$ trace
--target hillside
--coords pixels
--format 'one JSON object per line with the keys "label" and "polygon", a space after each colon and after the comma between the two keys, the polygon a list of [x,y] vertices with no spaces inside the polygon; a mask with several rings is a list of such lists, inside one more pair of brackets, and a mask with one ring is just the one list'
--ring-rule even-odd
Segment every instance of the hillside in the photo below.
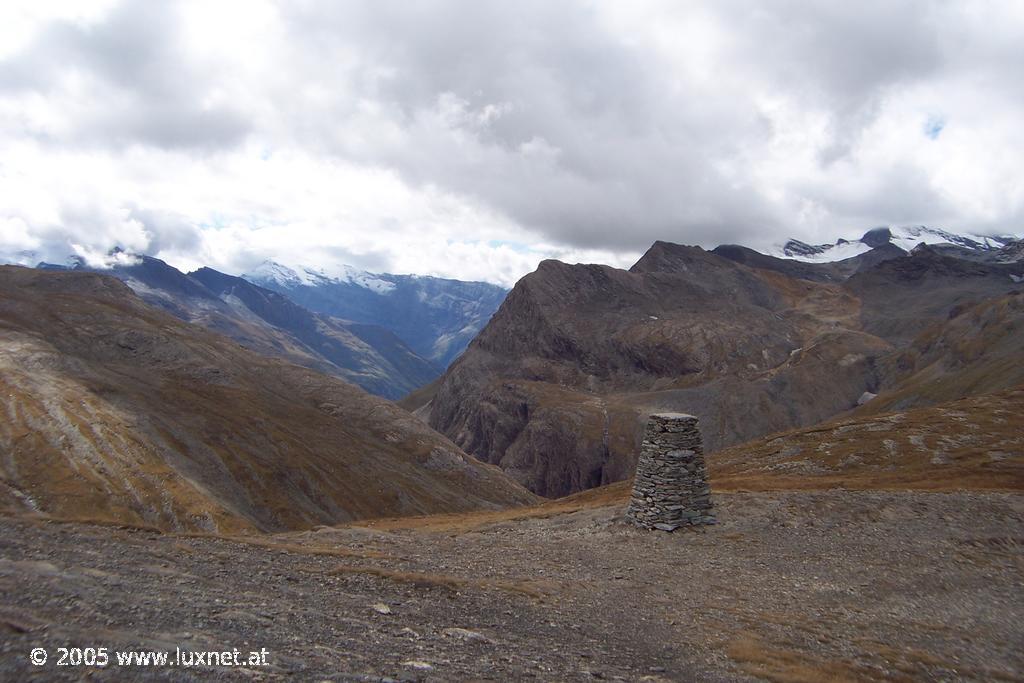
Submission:
{"label": "hillside", "polygon": [[924,407],[968,397],[983,395],[1014,387],[1024,382],[1024,363],[1022,359],[1022,338],[1024,334],[1024,299],[1018,291],[1008,295],[957,307],[947,315],[947,320],[929,325],[904,349],[885,358],[879,371],[886,377],[878,396],[855,410],[854,415],[868,415],[917,407]]}
{"label": "hillside", "polygon": [[[278,293],[256,286],[243,279],[205,267],[187,275],[158,259],[143,255],[132,257],[125,257],[125,263],[99,271],[124,280],[141,298],[181,319],[226,335],[250,349],[347,380],[376,395],[396,399],[429,382],[441,371],[438,367],[418,355],[387,329],[377,326],[357,323],[314,313]],[[77,262],[74,269],[83,269],[84,265]]]}
{"label": "hillside", "polygon": [[872,268],[853,275],[843,286],[861,301],[860,329],[900,345],[908,343],[932,324],[943,321],[954,311],[1020,289],[1015,277],[1024,271],[1024,266],[1011,264],[988,264],[950,257],[926,246],[914,250],[908,258],[888,260]]}
{"label": "hillside", "polygon": [[296,304],[281,294],[256,286],[241,278],[227,275],[208,268],[203,268],[189,274],[243,316],[255,317],[273,328],[285,332],[320,362],[308,366],[328,374],[333,374],[360,386],[371,393],[394,400],[428,383],[436,377],[440,369],[418,355],[390,331],[380,326],[357,323],[314,313]]}
{"label": "hillside", "polygon": [[0,271],[0,385],[5,420],[0,425],[0,507],[66,518],[85,518],[153,525],[161,528],[221,531],[294,529],[373,516],[419,514],[513,505],[533,498],[495,468],[480,464],[407,413],[341,380],[257,354],[224,337],[180,321],[142,302],[127,286],[112,277],[86,272],[52,272],[5,266]]}
{"label": "hillside", "polygon": [[[917,377],[932,386],[925,370],[931,356],[913,346],[971,307],[1013,291],[1020,266],[964,261],[924,248],[902,257],[887,251],[862,253],[853,264],[805,264],[766,257],[756,259],[735,248],[719,253],[658,242],[628,271],[601,266],[546,262],[516,285],[492,320],[436,386],[405,406],[429,414],[429,423],[478,458],[500,466],[537,494],[558,496],[623,479],[631,475],[644,416],[654,411],[681,411],[698,415],[709,452],[775,432],[813,425],[855,408],[864,394],[883,394]],[[995,327],[987,328],[989,341],[978,342],[971,372],[1004,377],[939,396],[940,402],[1009,387],[1015,372],[999,375],[999,367],[1024,367],[1020,327],[1002,325],[997,349]],[[922,397],[932,389],[920,386],[900,406],[927,405]]]}
{"label": "hillside", "polygon": [[954,401],[927,408],[837,419],[809,428],[769,436],[717,452],[708,462],[713,486],[731,490],[787,490],[811,488],[955,490],[1024,490],[1024,437],[1019,418],[1024,408],[1024,383],[1015,389]]}

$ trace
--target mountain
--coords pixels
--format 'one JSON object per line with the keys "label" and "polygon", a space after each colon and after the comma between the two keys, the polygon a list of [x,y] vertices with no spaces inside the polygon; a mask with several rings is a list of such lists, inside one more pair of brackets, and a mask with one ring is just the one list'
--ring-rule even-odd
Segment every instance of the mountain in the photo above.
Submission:
{"label": "mountain", "polygon": [[[949,257],[929,247],[897,254],[891,244],[880,244],[844,263],[802,264],[736,248],[708,251],[658,241],[629,271],[594,265],[569,265],[549,260],[518,282],[489,324],[438,382],[409,398],[406,406],[427,417],[429,423],[476,457],[500,466],[537,494],[556,496],[630,477],[645,416],[654,411],[690,412],[700,417],[707,451],[711,452],[774,432],[813,425],[855,408],[860,398],[898,387],[916,367],[905,354],[965,311],[1014,291],[1024,270],[1019,264],[988,264]],[[1024,328],[1002,325],[1006,352],[979,355],[978,364],[989,370],[1009,361],[1024,367]],[[961,395],[1000,388],[999,382],[989,382]]]}
{"label": "mountain", "polygon": [[[227,335],[248,348],[348,380],[374,394],[394,400],[435,379],[440,369],[414,352],[391,332],[378,326],[356,323],[314,313],[296,304],[283,295],[257,286],[243,279],[205,268],[187,275],[156,258],[139,255],[122,259],[110,268],[102,270],[124,281],[147,302],[163,309],[179,318]],[[70,267],[84,270],[84,263],[76,262]],[[61,269],[66,267],[41,264],[42,268]]]}
{"label": "mountain", "polygon": [[221,299],[230,303],[240,302],[246,312],[251,312],[270,325],[286,331],[338,368],[337,374],[373,393],[389,398],[397,398],[435,379],[440,369],[419,356],[394,334],[380,326],[356,323],[313,313],[278,293],[256,286],[241,278],[223,274],[209,268],[202,268],[190,274]]}
{"label": "mountain", "polygon": [[393,332],[418,354],[443,370],[457,357],[484,326],[507,294],[507,290],[492,284],[409,275],[373,274],[346,267],[334,274],[308,268],[291,268],[268,260],[242,277],[258,285],[285,295],[297,303],[315,312],[361,323],[377,325]]}
{"label": "mountain", "polygon": [[871,363],[891,350],[888,343],[837,324],[857,317],[856,301],[838,288],[750,268],[697,248],[657,242],[629,272],[605,266],[543,262],[535,272],[520,280],[487,327],[445,374],[429,406],[429,423],[477,457],[499,465],[536,493],[553,497],[628,477],[634,467],[642,417],[651,411],[683,408],[701,417],[705,440],[710,450],[771,431],[818,422],[852,405],[862,393],[876,387]]}
{"label": "mountain", "polygon": [[[40,512],[55,517],[146,524],[165,529],[219,531],[300,529],[361,518],[502,507],[532,500],[532,496],[496,469],[477,462],[408,413],[343,381],[244,349],[225,337],[184,322],[149,305],[115,277],[82,271],[56,272],[8,266],[0,268],[0,391],[5,418],[0,428],[0,509]],[[195,294],[195,280],[172,280]]]}
{"label": "mountain", "polygon": [[884,261],[906,256],[908,252],[890,243],[885,243],[844,259],[833,261],[811,262],[762,254],[752,249],[739,245],[722,245],[712,250],[714,254],[754,268],[776,271],[790,277],[820,282],[843,282],[855,273],[868,269]]}
{"label": "mountain", "polygon": [[1014,263],[1024,260],[1024,239],[1018,239],[1004,245],[995,255],[996,262],[1005,263]]}
{"label": "mountain", "polygon": [[954,312],[987,299],[1001,296],[1014,289],[1023,267],[1012,264],[991,264],[951,257],[930,246],[919,246],[913,250],[908,258],[893,259],[851,276],[843,288],[858,298],[861,305],[859,324],[861,329],[901,346],[910,342],[934,323],[943,321]]}
{"label": "mountain", "polygon": [[768,251],[769,256],[813,263],[842,261],[880,247],[891,245],[908,252],[920,244],[939,245],[956,249],[961,257],[979,256],[983,258],[990,258],[1003,247],[1023,236],[1019,235],[980,235],[971,233],[955,232],[919,225],[896,227],[879,227],[868,231],[858,240],[851,241],[840,239],[831,244],[812,245],[798,240],[792,239]]}

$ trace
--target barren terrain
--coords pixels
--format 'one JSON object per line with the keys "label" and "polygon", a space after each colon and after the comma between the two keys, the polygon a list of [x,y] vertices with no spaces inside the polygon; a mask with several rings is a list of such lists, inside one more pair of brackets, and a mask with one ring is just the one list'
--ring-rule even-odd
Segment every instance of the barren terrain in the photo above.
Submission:
{"label": "barren terrain", "polygon": [[270,666],[262,669],[88,669],[97,680],[206,678],[362,681],[397,680],[892,680],[1020,680],[1024,673],[1024,605],[1022,594],[1024,498],[1020,493],[823,491],[716,494],[720,524],[703,532],[641,532],[619,521],[629,488],[620,484],[532,508],[382,521],[282,535],[224,538],[46,521],[31,517],[0,518],[0,679],[76,680],[87,673],[83,668],[33,667],[27,659],[32,647],[95,646],[173,650],[268,649]]}
{"label": "barren terrain", "polygon": [[163,529],[228,533],[249,530],[278,531],[379,516],[501,508],[536,499],[497,469],[481,464],[406,412],[343,381],[249,351],[230,340],[148,306],[123,283],[111,277],[85,272],[52,272],[13,267],[0,267],[0,510],[33,511],[64,518],[105,520],[157,526]]}
{"label": "barren terrain", "polygon": [[1020,417],[1024,408],[1024,385],[1014,389],[950,402],[927,408],[837,419],[809,428],[775,434],[715,453],[710,463],[716,483],[729,489],[776,490],[833,487],[887,489],[949,490],[955,488],[1018,490],[1024,488],[1024,432]]}

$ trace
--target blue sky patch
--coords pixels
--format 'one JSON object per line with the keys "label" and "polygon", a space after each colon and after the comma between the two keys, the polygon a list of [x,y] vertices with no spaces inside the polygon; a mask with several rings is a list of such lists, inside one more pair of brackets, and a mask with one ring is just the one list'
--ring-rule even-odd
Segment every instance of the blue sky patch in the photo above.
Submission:
{"label": "blue sky patch", "polygon": [[946,122],[944,118],[939,116],[930,116],[925,123],[923,127],[924,134],[929,138],[933,140],[937,139],[945,127],[946,126]]}

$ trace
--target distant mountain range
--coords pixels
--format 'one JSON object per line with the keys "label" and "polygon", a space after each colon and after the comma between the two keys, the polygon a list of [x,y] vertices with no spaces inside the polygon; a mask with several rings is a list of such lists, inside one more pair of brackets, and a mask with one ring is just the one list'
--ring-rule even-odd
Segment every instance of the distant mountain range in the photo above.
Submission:
{"label": "distant mountain range", "polygon": [[373,274],[343,266],[335,273],[300,267],[293,268],[271,261],[267,261],[241,276],[249,281],[287,296],[297,303],[317,313],[384,327],[392,331],[417,353],[443,370],[460,354],[483,327],[507,295],[507,290],[493,284],[411,275]]}
{"label": "distant mountain range", "polygon": [[[806,472],[829,453],[801,457],[770,435],[848,417],[896,415],[1021,386],[1024,381],[1024,267],[1020,240],[889,230],[868,232],[846,259],[841,244],[823,247],[815,259],[771,256],[734,244],[711,250],[657,241],[629,270],[546,260],[507,294],[491,285],[409,276],[377,275],[346,268],[330,273],[266,263],[247,276],[258,283],[203,267],[187,275],[158,259],[114,251],[109,268],[94,273],[82,263],[0,268],[0,387],[9,424],[0,431],[0,508],[150,524],[173,529],[287,529],[368,517],[497,507],[584,490],[632,476],[647,415],[662,410],[697,414],[708,454],[760,438],[755,474],[776,465]],[[986,400],[972,407],[972,424],[1013,422],[1015,415]],[[988,443],[995,454],[1020,452],[1013,429],[992,429]],[[898,428],[880,440],[883,463],[897,457]],[[951,418],[949,447],[976,442]],[[483,328],[440,378],[441,365],[482,324]],[[425,422],[351,384],[387,397],[407,396],[399,403]],[[792,448],[817,448],[805,430]],[[957,412],[946,408],[916,415],[917,421]],[[935,431],[922,429],[910,436],[928,440]],[[909,238],[942,242],[910,245]],[[829,438],[844,437],[845,422]]]}
{"label": "distant mountain range", "polygon": [[[504,297],[505,290],[493,285],[412,276],[374,275],[346,268],[348,278],[332,278],[303,271],[305,279],[279,265],[267,264],[242,279],[205,267],[187,275],[157,258],[114,251],[109,268],[95,269],[123,280],[146,301],[188,321],[227,335],[248,348],[348,380],[376,395],[396,399],[440,376],[448,362],[461,352]],[[73,258],[66,264],[38,264],[43,269],[90,270],[82,260]],[[405,341],[401,334],[434,355],[426,358]],[[294,298],[313,303],[313,310],[294,302]]]}
{"label": "distant mountain range", "polygon": [[892,245],[907,253],[920,244],[953,248],[962,252],[958,256],[973,255],[977,258],[999,262],[1000,250],[1021,239],[1022,235],[984,235],[954,232],[932,227],[920,226],[880,227],[869,230],[858,240],[851,241],[840,239],[830,244],[813,245],[793,239],[767,251],[767,255],[813,263],[835,262],[857,256],[876,248]]}
{"label": "distant mountain range", "polygon": [[[225,334],[249,348],[345,379],[372,393],[396,400],[438,378],[485,326],[509,292],[496,285],[423,276],[368,273],[345,265],[327,270],[266,261],[238,278],[205,267],[187,275],[156,258],[112,250],[107,268],[100,269],[125,281],[145,300],[183,319]],[[764,254],[740,245],[722,245],[710,253],[749,267],[772,270],[794,278],[820,282],[843,283],[852,276],[890,259],[903,257],[923,244],[942,255],[983,263],[1014,263],[1024,256],[1021,240],[1012,235],[990,236],[954,232],[926,226],[872,228],[858,240],[812,245],[792,239]],[[39,263],[40,268],[88,269],[83,260],[74,256],[62,265]]]}

